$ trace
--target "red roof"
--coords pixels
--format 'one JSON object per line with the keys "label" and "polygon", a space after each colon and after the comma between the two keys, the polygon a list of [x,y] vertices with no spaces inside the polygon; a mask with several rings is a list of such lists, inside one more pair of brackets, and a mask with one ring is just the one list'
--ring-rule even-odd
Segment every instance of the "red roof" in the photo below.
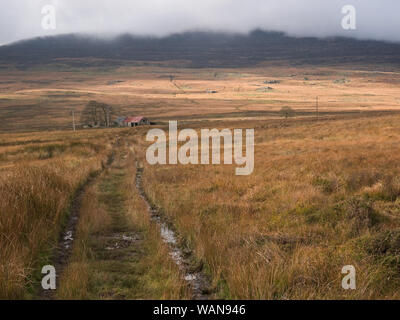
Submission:
{"label": "red roof", "polygon": [[146,119],[142,116],[138,116],[140,117],[129,117],[124,120],[124,122],[131,123],[138,123],[142,121],[144,119]]}

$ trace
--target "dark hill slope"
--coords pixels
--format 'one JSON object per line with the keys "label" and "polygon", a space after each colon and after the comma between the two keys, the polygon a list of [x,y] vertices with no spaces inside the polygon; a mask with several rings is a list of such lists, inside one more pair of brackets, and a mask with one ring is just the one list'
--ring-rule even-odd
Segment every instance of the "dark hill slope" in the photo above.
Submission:
{"label": "dark hill slope", "polygon": [[86,58],[90,57],[123,61],[157,61],[186,60],[188,66],[197,67],[222,67],[251,66],[263,61],[280,60],[285,59],[307,63],[323,63],[328,61],[332,63],[352,62],[377,63],[400,63],[400,44],[374,41],[361,41],[348,38],[330,38],[326,39],[289,37],[281,33],[271,32],[265,32],[258,30],[247,35],[216,33],[196,32],[177,34],[162,38],[137,37],[129,35],[123,35],[110,40],[105,40],[93,37],[76,35],[66,35],[31,39],[0,47],[0,62],[28,64],[48,63],[57,58]]}

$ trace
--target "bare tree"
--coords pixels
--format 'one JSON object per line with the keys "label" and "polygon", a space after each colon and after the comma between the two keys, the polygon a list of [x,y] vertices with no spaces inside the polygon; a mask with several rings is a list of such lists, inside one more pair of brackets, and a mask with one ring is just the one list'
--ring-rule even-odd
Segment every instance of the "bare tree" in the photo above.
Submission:
{"label": "bare tree", "polygon": [[99,126],[109,127],[112,123],[112,117],[114,116],[115,110],[114,108],[107,104],[95,101],[90,101],[85,107],[82,113],[81,122],[87,125],[94,126],[94,127]]}

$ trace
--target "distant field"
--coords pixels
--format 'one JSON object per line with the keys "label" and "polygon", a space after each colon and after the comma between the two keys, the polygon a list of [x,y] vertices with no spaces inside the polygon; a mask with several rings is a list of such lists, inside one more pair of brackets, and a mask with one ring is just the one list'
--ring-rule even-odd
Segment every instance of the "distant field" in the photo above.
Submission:
{"label": "distant field", "polygon": [[400,68],[391,65],[369,66],[346,65],[319,67],[303,65],[290,67],[285,62],[265,63],[256,68],[218,69],[174,68],[160,65],[146,66],[118,66],[106,68],[92,67],[73,68],[67,67],[61,69],[54,64],[21,71],[11,66],[0,71],[0,132],[63,129],[70,129],[72,125],[70,110],[76,110],[78,126],[80,119],[80,113],[89,100],[94,100],[107,103],[117,108],[119,115],[144,115],[155,121],[168,119],[195,120],[206,119],[237,118],[275,119],[281,117],[280,111],[285,105],[295,110],[294,117],[315,116],[316,97],[319,96],[319,110],[322,116],[326,116],[350,112],[365,113],[371,111],[398,111],[400,107],[400,94],[397,89],[400,82]]}

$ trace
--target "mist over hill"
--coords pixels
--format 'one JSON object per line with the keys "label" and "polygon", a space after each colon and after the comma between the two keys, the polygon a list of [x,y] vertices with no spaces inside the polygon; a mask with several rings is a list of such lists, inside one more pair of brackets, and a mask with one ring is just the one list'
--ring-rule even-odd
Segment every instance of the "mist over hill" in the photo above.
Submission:
{"label": "mist over hill", "polygon": [[190,32],[175,34],[165,37],[140,37],[126,34],[110,39],[74,34],[37,38],[23,41],[0,47],[0,62],[4,64],[13,63],[24,65],[46,64],[58,59],[95,58],[106,59],[115,63],[121,63],[125,61],[156,62],[179,60],[187,67],[234,67],[253,66],[263,61],[284,60],[290,60],[302,63],[356,63],[400,63],[400,44],[368,40],[358,40],[340,37],[320,39],[311,37],[303,38],[289,37],[283,33],[255,30],[247,35],[243,34],[216,33],[210,32]]}

